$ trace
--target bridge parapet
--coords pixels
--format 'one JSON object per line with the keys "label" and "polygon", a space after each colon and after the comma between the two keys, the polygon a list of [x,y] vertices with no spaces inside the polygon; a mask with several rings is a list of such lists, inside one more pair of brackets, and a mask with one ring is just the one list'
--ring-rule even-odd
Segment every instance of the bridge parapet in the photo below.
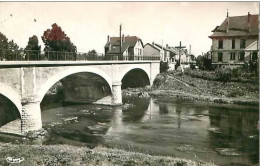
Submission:
{"label": "bridge parapet", "polygon": [[112,54],[106,55],[102,53],[80,52],[74,52],[54,51],[47,51],[27,50],[25,49],[18,52],[15,52],[11,49],[0,49],[0,61],[40,61],[44,60],[57,61],[104,61],[115,61],[113,60],[122,61],[142,61],[146,60],[153,61],[151,60],[159,61],[160,59],[160,55],[147,56],[141,55],[128,55]]}

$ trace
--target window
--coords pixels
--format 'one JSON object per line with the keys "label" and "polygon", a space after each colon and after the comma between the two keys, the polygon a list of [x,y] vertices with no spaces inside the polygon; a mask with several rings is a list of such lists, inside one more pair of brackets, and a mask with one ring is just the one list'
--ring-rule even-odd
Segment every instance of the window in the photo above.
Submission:
{"label": "window", "polygon": [[233,53],[230,53],[230,60],[235,60],[236,59],[235,56],[235,52],[231,52]]}
{"label": "window", "polygon": [[257,60],[257,53],[258,52],[254,51],[252,56],[252,60],[255,61]]}
{"label": "window", "polygon": [[223,54],[222,52],[218,52],[218,62],[222,62],[222,58]]}
{"label": "window", "polygon": [[246,42],[246,40],[245,39],[241,39],[240,42],[240,48],[245,48]]}
{"label": "window", "polygon": [[235,49],[235,39],[232,39],[232,49]]}
{"label": "window", "polygon": [[223,49],[223,40],[219,40],[218,43],[218,47],[219,49]]}
{"label": "window", "polygon": [[240,52],[240,56],[239,59],[240,61],[244,61],[245,54],[244,50],[243,52]]}

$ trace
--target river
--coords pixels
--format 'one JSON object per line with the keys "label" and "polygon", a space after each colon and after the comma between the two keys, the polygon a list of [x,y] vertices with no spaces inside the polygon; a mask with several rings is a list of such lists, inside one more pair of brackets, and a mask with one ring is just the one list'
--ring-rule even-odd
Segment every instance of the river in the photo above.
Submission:
{"label": "river", "polygon": [[257,164],[259,160],[259,133],[257,128],[258,118],[258,107],[252,106],[217,104],[203,102],[179,101],[175,101],[167,99],[154,99],[124,98],[124,105],[115,107],[96,105],[67,105],[51,107],[51,105],[42,106],[42,118],[44,128],[48,130],[49,134],[42,143],[50,145],[53,144],[69,144],[77,146],[84,146],[93,147],[102,146],[146,153],[156,155],[170,156],[195,160],[200,160],[214,163],[221,166],[244,166]]}

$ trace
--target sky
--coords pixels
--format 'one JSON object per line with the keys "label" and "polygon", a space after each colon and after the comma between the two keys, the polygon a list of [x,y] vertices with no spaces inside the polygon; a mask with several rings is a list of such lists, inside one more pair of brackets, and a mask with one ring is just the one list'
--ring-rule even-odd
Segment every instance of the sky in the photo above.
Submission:
{"label": "sky", "polygon": [[212,30],[223,22],[226,17],[228,8],[229,16],[247,15],[248,11],[252,14],[259,14],[259,2],[0,2],[0,31],[10,40],[14,40],[21,48],[25,48],[28,42],[29,37],[36,35],[43,50],[44,46],[41,37],[44,31],[51,28],[52,24],[57,23],[77,47],[78,52],[87,52],[94,49],[99,53],[104,53],[104,47],[107,40],[107,36],[119,36],[119,25],[122,24],[122,34],[133,36],[137,36],[142,39],[144,44],[154,42],[160,44],[172,46],[179,46],[180,40],[187,49],[191,44],[191,52],[197,56],[204,52],[209,51],[212,43],[208,37],[212,34]]}

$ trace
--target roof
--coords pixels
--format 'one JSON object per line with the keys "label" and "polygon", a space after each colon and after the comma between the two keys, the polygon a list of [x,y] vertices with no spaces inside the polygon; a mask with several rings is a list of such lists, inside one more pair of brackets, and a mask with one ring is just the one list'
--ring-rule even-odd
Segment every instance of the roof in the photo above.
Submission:
{"label": "roof", "polygon": [[257,41],[254,41],[254,42],[250,44],[247,48],[244,49],[246,50],[257,50]]}
{"label": "roof", "polygon": [[144,46],[144,48],[147,44],[148,45],[157,50],[160,51],[161,49],[152,44],[148,43]]}
{"label": "roof", "polygon": [[[224,20],[220,26],[217,26],[212,32],[214,33],[208,38],[221,37],[225,37],[244,36],[253,36],[258,35],[259,32],[258,27],[258,15],[253,15],[249,14],[249,15],[240,16],[228,17]],[[228,24],[228,19],[229,21],[229,30],[227,33],[226,31]],[[251,31],[248,31],[248,25],[252,26],[251,27]],[[250,24],[248,24],[248,20],[250,19]]]}
{"label": "roof", "polygon": [[[118,45],[119,46],[115,45],[117,46],[111,46],[111,48],[108,52],[107,50],[107,54],[119,54],[120,50],[120,46]],[[130,47],[126,45],[124,45],[121,47],[121,51],[123,54],[126,50],[127,49]]]}
{"label": "roof", "polygon": [[177,54],[177,51],[172,47],[166,48],[166,47],[162,47],[161,45],[155,43],[153,44],[148,43],[145,45],[149,45],[155,49],[160,51],[162,48],[164,49],[163,50],[171,52],[175,54]]}
{"label": "roof", "polygon": [[[143,45],[142,40],[136,36],[124,36],[125,40],[122,42],[122,46],[121,51],[123,52],[127,49],[132,47],[136,47],[135,46],[137,42],[137,41],[141,41],[142,47]],[[110,43],[111,45],[111,50],[110,50],[106,53],[119,53],[120,51],[120,37],[110,37],[110,42],[107,42],[105,46],[105,48],[109,47]]]}

